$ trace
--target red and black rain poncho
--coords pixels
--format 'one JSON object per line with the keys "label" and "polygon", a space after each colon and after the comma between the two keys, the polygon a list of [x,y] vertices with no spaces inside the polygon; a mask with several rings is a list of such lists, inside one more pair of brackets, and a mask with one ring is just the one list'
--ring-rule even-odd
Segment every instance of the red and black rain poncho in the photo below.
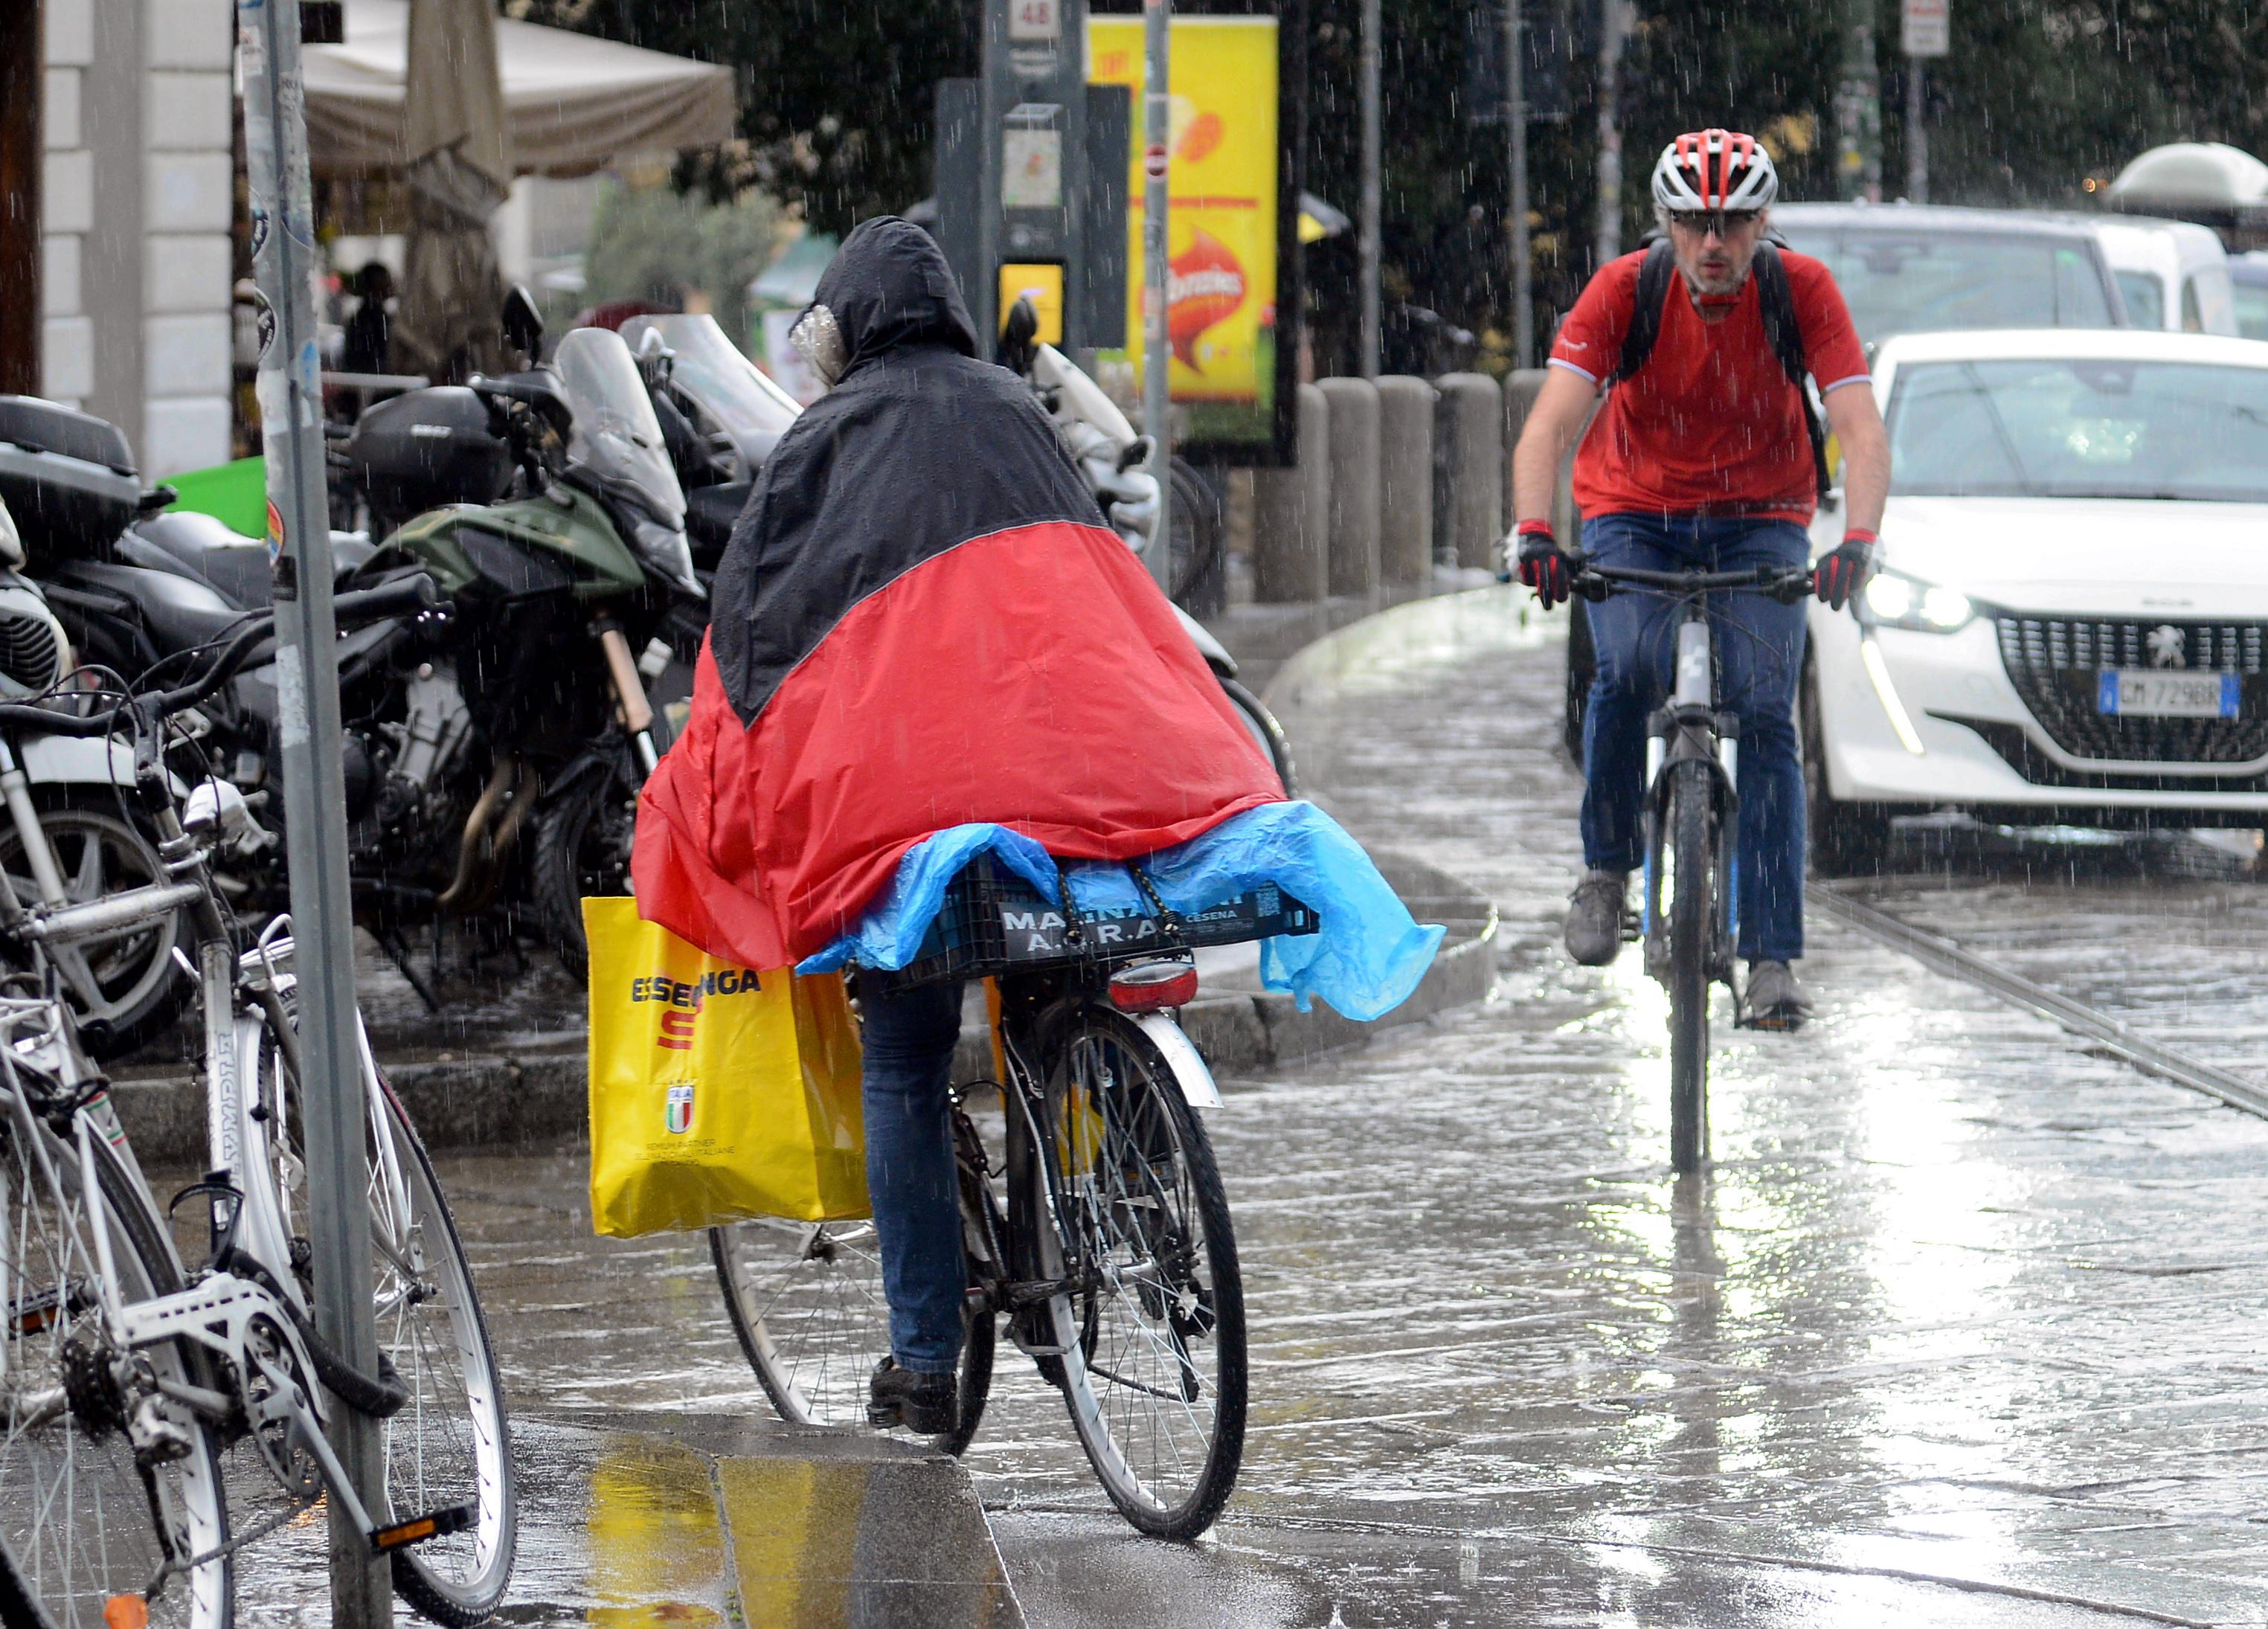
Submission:
{"label": "red and black rain poncho", "polygon": [[906,851],[935,830],[982,821],[1015,828],[1063,858],[1127,859],[1182,842],[1283,792],[1147,571],[1102,519],[1027,384],[1010,372],[976,359],[976,338],[942,254],[918,226],[885,217],[853,231],[815,291],[839,324],[849,361],[839,384],[782,437],[737,525],[719,572],[688,725],[641,794],[633,870],[641,913],[714,954],[763,969],[792,965],[843,933],[882,891]]}

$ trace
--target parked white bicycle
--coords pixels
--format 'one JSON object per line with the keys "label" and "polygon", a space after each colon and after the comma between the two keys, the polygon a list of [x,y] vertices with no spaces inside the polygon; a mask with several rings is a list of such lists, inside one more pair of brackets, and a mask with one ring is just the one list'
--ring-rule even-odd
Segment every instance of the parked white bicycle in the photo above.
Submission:
{"label": "parked white bicycle", "polygon": [[[372,1274],[381,1372],[361,1374],[314,1331],[291,948],[283,923],[240,953],[206,857],[251,828],[239,794],[214,780],[184,792],[165,763],[167,722],[216,691],[273,632],[266,615],[249,619],[199,679],[180,689],[121,699],[92,717],[31,704],[0,705],[0,777],[34,733],[131,738],[133,795],[154,839],[161,881],[79,903],[26,905],[0,888],[0,935],[14,951],[0,999],[0,1622],[55,1629],[157,1623],[218,1629],[233,1622],[235,1553],[328,1496],[391,1562],[403,1598],[430,1619],[453,1626],[482,1621],[499,1604],[514,1559],[516,1499],[504,1397],[462,1249],[423,1147],[363,1042]],[[63,1000],[51,952],[137,929],[186,910],[192,930],[209,1129],[208,1175],[173,1200],[206,1206],[208,1260],[187,1270]],[[384,1421],[385,1489],[374,1509],[359,1500],[324,1438],[325,1392]],[[277,1486],[255,1519],[232,1527],[220,1455],[242,1442]],[[342,626],[431,603],[423,575],[338,600]],[[17,817],[19,843],[45,841]]]}

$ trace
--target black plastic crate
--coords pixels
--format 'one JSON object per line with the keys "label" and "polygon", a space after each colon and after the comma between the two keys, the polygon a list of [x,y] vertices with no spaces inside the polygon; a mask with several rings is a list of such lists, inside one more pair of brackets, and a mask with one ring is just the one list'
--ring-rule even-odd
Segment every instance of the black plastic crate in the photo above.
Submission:
{"label": "black plastic crate", "polygon": [[858,977],[868,988],[886,991],[933,983],[1128,960],[1186,947],[1210,947],[1318,932],[1320,919],[1306,904],[1271,884],[1179,920],[1176,934],[1149,911],[1079,912],[1081,942],[1071,946],[1064,916],[1014,872],[986,853],[970,863],[949,888],[943,906],[913,960],[898,971],[862,970]]}

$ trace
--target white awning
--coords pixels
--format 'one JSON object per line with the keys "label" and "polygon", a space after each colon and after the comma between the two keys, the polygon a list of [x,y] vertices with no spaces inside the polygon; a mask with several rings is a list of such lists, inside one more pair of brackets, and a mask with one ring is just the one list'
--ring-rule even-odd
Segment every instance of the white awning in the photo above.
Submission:
{"label": "white awning", "polygon": [[[499,18],[496,36],[511,156],[516,173],[574,177],[630,158],[721,143],[734,135],[735,101],[731,70],[570,32]],[[404,113],[410,0],[344,0],[345,44],[306,47],[304,63],[311,160],[318,175],[348,176],[388,173],[404,166]]]}

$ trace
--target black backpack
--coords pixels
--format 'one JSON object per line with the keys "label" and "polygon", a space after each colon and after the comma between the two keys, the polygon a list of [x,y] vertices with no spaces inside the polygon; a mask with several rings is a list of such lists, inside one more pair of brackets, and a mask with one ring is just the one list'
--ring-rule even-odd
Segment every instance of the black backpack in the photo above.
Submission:
{"label": "black backpack", "polygon": [[[1773,244],[1766,240],[1758,244],[1750,273],[1756,282],[1763,324],[1769,343],[1784,372],[1799,394],[1812,450],[1818,495],[1823,503],[1830,490],[1825,429],[1805,383],[1808,371],[1802,339],[1786,269]],[[1663,309],[1675,270],[1673,247],[1666,238],[1657,237],[1651,241],[1638,276],[1633,312],[1616,365],[1607,381],[1609,387],[1631,377],[1645,365],[1658,338]]]}

